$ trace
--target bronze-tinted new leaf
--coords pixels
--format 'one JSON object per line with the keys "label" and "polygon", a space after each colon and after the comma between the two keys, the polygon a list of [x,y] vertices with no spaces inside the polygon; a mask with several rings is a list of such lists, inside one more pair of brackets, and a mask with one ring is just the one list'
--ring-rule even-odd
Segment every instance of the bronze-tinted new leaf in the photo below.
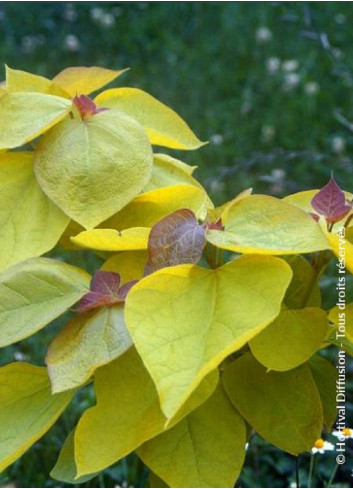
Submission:
{"label": "bronze-tinted new leaf", "polygon": [[161,268],[183,264],[195,264],[201,257],[205,242],[205,232],[202,226],[198,222],[194,213],[188,209],[180,209],[165,217],[155,224],[151,230],[148,243],[149,259],[145,268],[145,274],[149,274]]}
{"label": "bronze-tinted new leaf", "polygon": [[90,290],[80,301],[76,309],[79,312],[83,312],[95,308],[103,306],[110,306],[120,302],[124,302],[127,294],[136,281],[129,282],[121,286],[121,281],[119,273],[98,270],[91,281]]}
{"label": "bronze-tinted new leaf", "polygon": [[323,187],[314,197],[311,201],[311,205],[317,213],[324,216],[327,222],[334,223],[341,219],[352,209],[352,205],[347,204],[345,195],[332,176],[328,184]]}
{"label": "bronze-tinted new leaf", "polygon": [[81,114],[83,120],[89,119],[89,118],[98,113],[109,109],[103,108],[98,108],[95,103],[92,99],[85,95],[79,95],[81,96],[76,95],[73,99],[73,103]]}

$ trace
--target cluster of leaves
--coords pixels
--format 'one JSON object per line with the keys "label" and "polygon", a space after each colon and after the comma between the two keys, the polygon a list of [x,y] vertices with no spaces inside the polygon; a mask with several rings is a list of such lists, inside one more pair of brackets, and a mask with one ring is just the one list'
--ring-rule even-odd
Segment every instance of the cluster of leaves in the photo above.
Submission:
{"label": "cluster of leaves", "polygon": [[[74,316],[49,345],[44,368],[16,361],[0,369],[0,470],[11,464],[51,427],[78,391],[92,381],[97,402],[82,415],[63,446],[51,476],[59,480],[75,484],[86,481],[134,450],[151,471],[151,486],[190,487],[233,487],[244,462],[245,446],[253,429],[269,442],[295,456],[311,448],[325,426],[330,430],[335,420],[335,394],[336,368],[317,352],[338,342],[349,354],[353,352],[353,304],[346,305],[346,337],[336,336],[342,320],[338,306],[330,311],[322,309],[319,280],[331,258],[338,257],[340,273],[353,272],[352,194],[342,191],[333,179],[321,190],[302,192],[280,199],[246,191],[216,209],[202,186],[193,177],[194,168],[169,156],[153,152],[152,146],[191,150],[203,145],[176,113],[140,89],[126,88],[106,90],[93,99],[87,96],[122,74],[108,69],[79,67],[66,69],[51,80],[7,68],[6,85],[1,92],[0,171],[0,345],[4,347],[34,334],[73,307]],[[92,278],[86,271],[57,260],[40,257],[58,244],[69,249],[88,248],[106,259]],[[32,150],[17,149],[31,142]]]}

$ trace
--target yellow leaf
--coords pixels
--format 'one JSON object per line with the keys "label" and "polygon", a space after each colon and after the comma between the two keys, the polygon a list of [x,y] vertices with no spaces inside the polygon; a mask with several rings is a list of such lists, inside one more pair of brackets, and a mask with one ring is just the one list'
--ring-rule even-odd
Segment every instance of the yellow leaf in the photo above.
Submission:
{"label": "yellow leaf", "polygon": [[87,67],[81,66],[79,67],[74,67],[66,68],[53,78],[53,82],[61,87],[73,97],[77,95],[85,94],[86,95],[101,88],[115,79],[127,70],[127,69],[117,71],[99,67]]}
{"label": "yellow leaf", "polygon": [[167,488],[170,487],[155,474],[151,471],[150,470],[148,479],[149,483],[149,487],[152,488]]}
{"label": "yellow leaf", "polygon": [[33,158],[32,153],[8,152],[0,155],[0,270],[31,257],[38,256],[48,251],[54,247],[68,224],[69,218],[46,197],[36,181],[33,168]]}
{"label": "yellow leaf", "polygon": [[154,154],[154,163],[151,178],[144,190],[144,192],[157,189],[164,187],[168,187],[180,184],[181,185],[192,185],[202,190],[205,194],[207,207],[210,209],[213,208],[213,204],[206,191],[196,179],[192,177],[192,172],[195,167],[191,167],[180,161],[167,155],[159,154]]}
{"label": "yellow leaf", "polygon": [[74,485],[81,484],[90,480],[99,473],[95,473],[80,477],[81,478],[76,478],[77,471],[74,456],[74,429],[66,439],[62,447],[58,458],[54,467],[50,473],[50,476],[55,479],[70,484]]}
{"label": "yellow leaf", "polygon": [[38,181],[45,193],[70,217],[86,228],[93,228],[128,204],[142,189],[149,180],[153,161],[151,147],[141,126],[126,115],[115,111],[107,110],[84,121],[69,119],[56,126],[41,139],[35,151],[35,170]]}
{"label": "yellow leaf", "polygon": [[[143,443],[163,431],[166,419],[161,411],[158,396],[153,382],[134,348],[130,348],[124,355],[97,370],[95,377],[95,390],[97,398],[97,404],[85,412],[78,423],[75,433],[75,457],[78,477],[102,470],[131,452]],[[218,372],[213,372],[207,383],[201,386],[202,394],[198,398],[199,403],[204,402],[211,394],[215,388],[218,381]],[[198,404],[192,403],[192,409],[196,408]],[[184,415],[191,411],[184,408]]]}
{"label": "yellow leaf", "polygon": [[168,187],[173,185],[182,184],[193,185],[202,189],[203,188],[196,179],[192,177],[193,170],[197,167],[192,167],[176,159],[164,154],[154,154],[154,164],[150,181],[148,183],[144,189],[145,192],[163,187]]}
{"label": "yellow leaf", "polygon": [[284,308],[276,319],[248,343],[253,354],[257,360],[269,369],[279,371],[291,370],[305,362],[320,348],[328,333],[329,327],[327,316],[325,312],[321,309],[313,307],[309,307],[302,309],[291,309]]}
{"label": "yellow leaf", "polygon": [[45,368],[37,367],[24,363],[16,362],[0,368],[0,471],[2,471],[16,460],[52,426],[70,401],[73,393],[69,392],[52,396],[50,389],[50,383]]}
{"label": "yellow leaf", "polygon": [[119,273],[121,280],[123,284],[133,280],[138,280],[143,277],[144,269],[148,259],[148,253],[145,251],[124,251],[111,257],[102,265],[101,270]]}
{"label": "yellow leaf", "polygon": [[0,127],[0,149],[13,148],[21,146],[47,131],[53,126],[65,118],[69,112],[72,105],[70,101],[61,97],[46,94],[31,92],[8,92],[0,98],[0,110],[1,114]]}
{"label": "yellow leaf", "polygon": [[0,274],[0,347],[14,343],[33,334],[59,316],[75,303],[88,291],[90,277],[86,272],[70,265],[47,258],[34,258],[8,268]]}
{"label": "yellow leaf", "polygon": [[304,451],[309,451],[321,434],[323,423],[323,415],[320,397],[309,368],[307,364],[286,372],[269,372],[248,353],[233,362],[225,371],[222,378],[227,393],[231,401],[245,419],[260,436],[277,447],[294,455]]}
{"label": "yellow leaf", "polygon": [[353,275],[353,244],[342,235],[342,236],[333,233],[325,232],[327,239],[329,243],[330,247],[342,265],[342,270],[345,266]]}
{"label": "yellow leaf", "polygon": [[321,307],[321,294],[319,284],[319,279],[314,269],[305,258],[299,255],[288,255],[285,259],[286,261],[291,267],[293,271],[293,277],[290,285],[287,290],[284,302],[291,309],[300,309],[304,307]]}
{"label": "yellow leaf", "polygon": [[69,220],[69,223],[65,230],[61,236],[59,241],[59,245],[64,248],[70,250],[76,250],[80,248],[80,247],[74,244],[71,240],[71,238],[84,231],[84,229],[81,225],[76,222],[72,220]]}
{"label": "yellow leaf", "polygon": [[111,307],[104,307],[93,313],[80,314],[74,318],[59,332],[50,345],[47,353],[46,360],[53,393],[57,393],[77,387],[87,381],[98,367],[111,361],[124,353],[132,344],[131,339],[124,322],[124,312],[122,304]]}
{"label": "yellow leaf", "polygon": [[192,176],[194,172],[198,167],[196,166],[191,166],[178,159],[174,158],[169,155],[160,153],[154,153],[155,162],[164,168],[172,170],[173,169],[178,174],[178,170],[184,174],[189,174],[187,175]]}
{"label": "yellow leaf", "polygon": [[37,92],[47,94],[55,95],[67,98],[71,98],[70,95],[57,85],[47,78],[23,71],[11,69],[6,65],[6,87],[9,92]]}
{"label": "yellow leaf", "polygon": [[124,112],[137,120],[145,129],[152,144],[176,149],[189,150],[197,149],[207,143],[200,141],[191,130],[187,124],[171,109],[144,91],[134,88],[119,88],[105,91],[97,96],[94,101],[98,106],[112,108]]}
{"label": "yellow leaf", "polygon": [[162,269],[144,278],[132,288],[126,300],[125,319],[135,345],[157,387],[163,411],[168,418],[172,417],[208,373],[219,365],[226,356],[239,349],[271,322],[275,319],[280,311],[280,306],[292,274],[289,266],[282,260],[273,257],[243,256],[215,270],[204,269],[194,265],[183,265]]}
{"label": "yellow leaf", "polygon": [[133,200],[122,210],[101,224],[100,227],[115,229],[121,230],[134,227],[146,227],[151,228],[159,220],[177,210],[185,208],[192,210],[200,220],[206,217],[209,201],[208,197],[202,189],[189,185],[179,184],[146,192],[138,196]]}
{"label": "yellow leaf", "polygon": [[80,234],[72,238],[71,241],[76,245],[86,248],[98,250],[112,251],[135,250],[142,250],[147,249],[150,230],[149,228],[136,227],[119,231],[112,229],[93,229],[81,232]]}
{"label": "yellow leaf", "polygon": [[277,254],[291,254],[304,253],[327,249],[328,245],[326,238],[319,225],[308,215],[300,209],[284,201],[273,197],[262,195],[250,195],[239,200],[226,209],[222,217],[225,231],[211,230],[206,233],[207,240],[218,247],[241,253]]}
{"label": "yellow leaf", "polygon": [[[120,211],[99,225],[98,228],[108,230],[125,230],[130,234],[129,228],[150,228],[161,219],[171,213],[183,208],[187,208],[193,211],[199,219],[205,219],[209,206],[213,206],[205,192],[199,188],[194,187],[190,185],[180,184],[171,186],[167,188],[160,188],[143,193],[136,197],[126,206]],[[74,243],[74,239],[70,240],[71,237],[75,237],[84,229],[77,223],[71,220],[70,224],[63,234],[60,244],[69,249],[77,249],[79,245]],[[106,236],[112,236],[115,242],[116,233],[107,232]],[[100,233],[94,233],[90,236],[99,238]],[[143,249],[147,247],[144,240],[142,242]],[[100,240],[97,246],[105,246]],[[132,229],[130,233],[136,233]],[[142,246],[141,243],[136,246]]]}
{"label": "yellow leaf", "polygon": [[312,357],[309,362],[309,365],[312,375],[320,396],[323,408],[324,422],[328,430],[331,431],[337,417],[336,397],[337,391],[336,393],[337,370],[333,364],[325,358],[317,354]]}
{"label": "yellow leaf", "polygon": [[348,242],[352,244],[353,244],[353,226],[349,226],[345,231],[345,237]]}
{"label": "yellow leaf", "polygon": [[214,393],[199,407],[171,429],[147,442],[136,451],[143,462],[171,487],[178,488],[200,488],[233,487],[240,473],[245,457],[246,429],[244,421],[231,404],[220,384]]}
{"label": "yellow leaf", "polygon": [[223,215],[225,215],[227,209],[233,205],[236,202],[252,194],[252,188],[249,188],[242,191],[234,197],[231,201],[227,202],[220,206],[210,210],[208,214],[212,222],[216,222],[220,219],[222,219]]}

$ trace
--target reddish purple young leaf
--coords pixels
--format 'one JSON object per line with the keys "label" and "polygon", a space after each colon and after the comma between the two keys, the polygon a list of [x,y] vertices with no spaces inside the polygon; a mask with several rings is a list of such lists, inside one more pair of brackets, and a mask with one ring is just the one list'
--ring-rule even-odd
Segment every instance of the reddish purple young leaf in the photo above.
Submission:
{"label": "reddish purple young leaf", "polygon": [[120,275],[117,273],[98,270],[92,279],[90,287],[90,292],[84,295],[82,299],[80,300],[76,309],[79,312],[83,312],[95,308],[105,306],[110,306],[120,302],[124,302],[127,294],[130,289],[136,282],[136,281],[129,282],[121,287],[121,282]]}
{"label": "reddish purple young leaf", "polygon": [[155,224],[151,230],[148,243],[149,259],[145,268],[145,275],[149,274],[161,268],[189,263],[192,264],[196,263],[201,257],[205,243],[205,229],[199,224],[195,215],[191,210],[185,209],[180,209],[165,217]]}
{"label": "reddish purple young leaf", "polygon": [[85,95],[76,96],[73,99],[73,103],[77,108],[79,111],[81,115],[83,120],[89,119],[89,118],[98,113],[109,109],[103,108],[98,108],[92,99]]}
{"label": "reddish purple young leaf", "polygon": [[220,217],[217,221],[211,222],[207,222],[206,225],[206,229],[211,230],[223,230],[223,225],[222,220]]}
{"label": "reddish purple young leaf", "polygon": [[329,183],[318,192],[311,201],[312,206],[316,212],[324,216],[328,223],[335,223],[341,219],[352,209],[352,205],[347,204],[344,192],[341,189],[332,176]]}

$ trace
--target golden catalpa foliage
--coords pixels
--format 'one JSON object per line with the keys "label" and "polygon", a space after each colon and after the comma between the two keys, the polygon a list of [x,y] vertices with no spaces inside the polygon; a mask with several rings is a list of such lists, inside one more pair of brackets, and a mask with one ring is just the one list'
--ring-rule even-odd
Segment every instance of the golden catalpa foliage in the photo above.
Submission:
{"label": "golden catalpa foliage", "polygon": [[[325,426],[330,431],[336,418],[336,368],[320,353],[332,344],[353,354],[353,305],[340,302],[331,310],[323,308],[319,281],[331,260],[336,260],[338,290],[344,286],[348,273],[353,273],[353,223],[352,194],[342,191],[333,178],[323,189],[297,193],[282,199],[243,191],[231,201],[217,208],[193,175],[194,168],[170,156],[153,152],[154,146],[191,150],[203,145],[176,112],[137,88],[116,88],[91,95],[124,72],[94,67],[75,67],[61,72],[52,80],[7,68],[6,85],[0,93],[0,271],[0,347],[5,347],[31,336],[71,309],[71,318],[48,346],[44,368],[17,361],[0,368],[0,471],[15,461],[52,426],[80,389],[94,388],[96,404],[84,411],[64,444],[51,477],[71,484],[83,483],[135,450],[151,472],[151,487],[233,487],[244,462],[246,444],[253,430],[277,447],[294,455],[311,450]],[[40,257],[57,245],[73,251],[85,248],[106,258],[104,264],[94,274],[52,258]]]}

